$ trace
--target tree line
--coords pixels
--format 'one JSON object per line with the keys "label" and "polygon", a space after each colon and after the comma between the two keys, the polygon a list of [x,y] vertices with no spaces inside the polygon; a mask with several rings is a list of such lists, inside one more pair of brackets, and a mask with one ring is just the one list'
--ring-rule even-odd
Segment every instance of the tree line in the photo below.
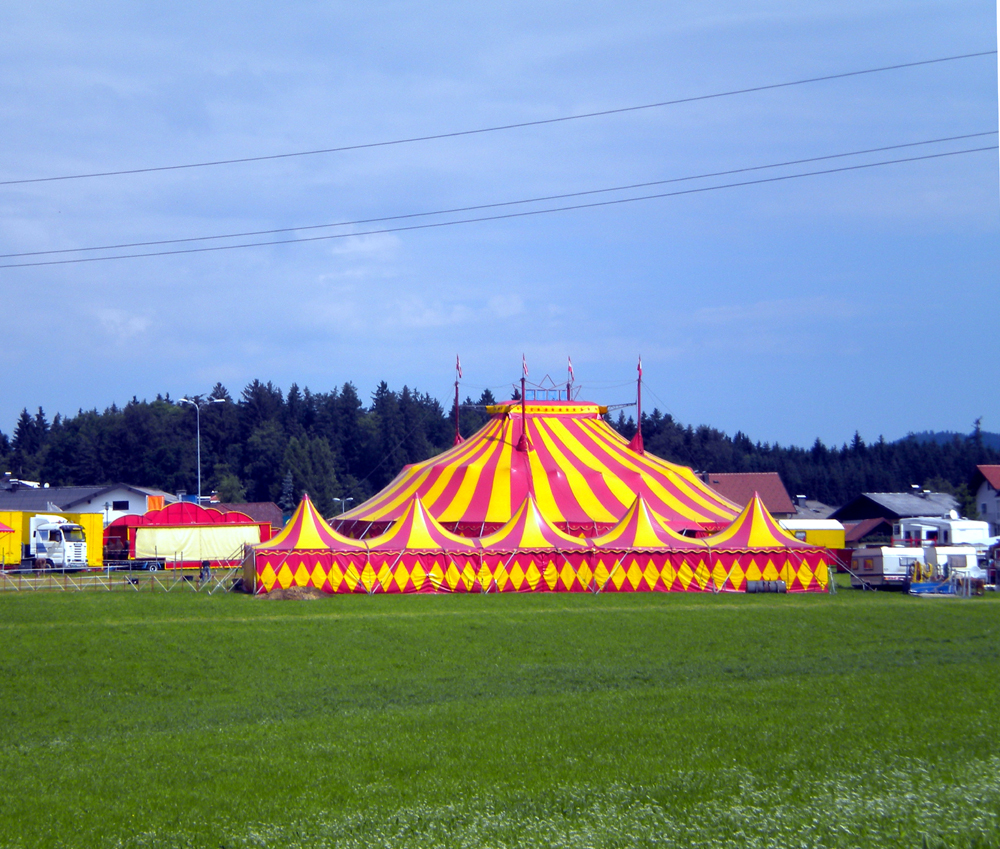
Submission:
{"label": "tree line", "polygon": [[[306,490],[327,517],[362,502],[387,484],[407,464],[423,460],[452,446],[454,435],[454,406],[447,412],[436,398],[405,386],[397,392],[381,381],[365,404],[352,383],[319,394],[293,384],[286,393],[271,383],[254,380],[234,399],[220,383],[206,396],[187,396],[196,402],[223,401],[203,404],[200,413],[202,493],[217,491],[222,502],[275,501],[289,511]],[[1000,463],[1000,452],[984,444],[978,421],[972,433],[941,444],[915,438],[866,444],[857,433],[849,444],[827,447],[818,438],[810,449],[751,441],[743,432],[731,436],[708,426],[691,427],[655,410],[641,418],[645,449],[666,459],[709,472],[778,471],[790,492],[842,505],[862,491],[903,491],[914,483],[959,495],[968,516],[975,512],[966,486],[977,463]],[[0,431],[0,468],[17,478],[59,485],[91,485],[118,482],[192,493],[196,492],[196,410],[167,396],[151,401],[132,399],[128,404],[48,419],[40,407],[34,415],[23,409],[10,438]],[[497,402],[488,389],[477,400],[467,397],[460,411],[461,434],[467,438],[489,420],[484,407]],[[608,422],[629,440],[636,432],[636,422],[622,413]]]}

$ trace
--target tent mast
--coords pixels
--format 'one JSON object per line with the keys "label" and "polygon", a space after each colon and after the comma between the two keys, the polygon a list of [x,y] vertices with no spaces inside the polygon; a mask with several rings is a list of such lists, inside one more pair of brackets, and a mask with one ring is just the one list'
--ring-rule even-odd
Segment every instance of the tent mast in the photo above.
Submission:
{"label": "tent mast", "polygon": [[459,380],[462,376],[462,371],[459,356],[456,354],[456,366],[455,393],[455,434],[453,446],[457,446],[464,441],[460,434],[459,423]]}
{"label": "tent mast", "polygon": [[644,448],[641,428],[642,422],[641,392],[642,376],[641,355],[638,360],[637,395],[637,430],[635,435],[629,444],[630,448],[640,454],[644,454]]}
{"label": "tent mast", "polygon": [[528,373],[525,356],[522,353],[521,401],[522,413],[522,430],[516,447],[518,451],[526,452],[530,450],[530,444],[527,435],[526,402],[525,403],[526,389],[526,378]]}

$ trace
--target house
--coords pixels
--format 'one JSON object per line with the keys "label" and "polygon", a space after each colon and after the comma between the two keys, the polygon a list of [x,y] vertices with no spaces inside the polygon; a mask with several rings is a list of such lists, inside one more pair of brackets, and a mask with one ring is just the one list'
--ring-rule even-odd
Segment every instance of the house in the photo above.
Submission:
{"label": "house", "polygon": [[768,511],[777,519],[790,518],[795,516],[796,508],[777,472],[753,472],[749,473],[704,473],[701,479],[722,496],[742,507],[749,503],[755,492],[759,495]]}
{"label": "house", "polygon": [[846,547],[855,548],[877,547],[884,545],[891,545],[893,533],[893,522],[882,517],[877,517],[853,522],[844,522]]}
{"label": "house", "polygon": [[863,493],[853,500],[834,511],[830,517],[846,524],[867,519],[882,518],[894,523],[903,518],[931,516],[945,516],[959,507],[957,499],[950,494],[933,492],[925,490],[915,490],[911,492],[898,492],[894,493],[878,492]]}
{"label": "house", "polygon": [[160,509],[167,504],[177,500],[175,496],[161,490],[119,483],[89,486],[27,486],[6,477],[0,487],[0,511],[76,513],[99,513],[103,515],[105,525],[124,515],[141,515],[151,509]]}
{"label": "house", "polygon": [[985,521],[989,524],[990,534],[994,536],[1000,535],[1000,465],[978,465],[970,488],[975,494],[975,499],[980,519]]}

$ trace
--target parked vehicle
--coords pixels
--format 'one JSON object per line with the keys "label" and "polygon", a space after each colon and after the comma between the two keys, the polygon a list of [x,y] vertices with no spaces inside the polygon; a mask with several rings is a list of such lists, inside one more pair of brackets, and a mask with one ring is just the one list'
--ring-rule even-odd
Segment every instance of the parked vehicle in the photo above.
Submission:
{"label": "parked vehicle", "polygon": [[916,517],[900,519],[893,527],[893,544],[904,546],[943,546],[971,545],[984,552],[997,540],[990,536],[988,522],[958,518],[957,513],[951,511],[954,515],[950,517]]}
{"label": "parked vehicle", "polygon": [[923,579],[923,571],[926,566],[924,549],[920,548],[881,546],[854,550],[852,554],[851,587],[887,588],[908,589],[916,574],[918,580]]}
{"label": "parked vehicle", "polygon": [[87,565],[87,545],[83,527],[60,516],[41,514],[30,517],[29,522],[29,541],[23,544],[21,568],[40,568],[65,570],[76,569],[85,569]]}

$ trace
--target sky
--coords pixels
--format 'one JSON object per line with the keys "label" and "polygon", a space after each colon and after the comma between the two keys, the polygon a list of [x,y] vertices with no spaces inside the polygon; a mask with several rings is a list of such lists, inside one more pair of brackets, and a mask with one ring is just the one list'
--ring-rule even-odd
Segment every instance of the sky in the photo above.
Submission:
{"label": "sky", "polygon": [[[0,314],[3,330],[0,430],[11,435],[21,408],[64,414],[163,395],[206,393],[220,380],[235,397],[253,379],[325,391],[351,380],[366,399],[381,380],[432,394],[450,407],[456,354],[462,361],[461,395],[509,397],[525,355],[531,380],[564,381],[571,356],[581,398],[611,405],[635,401],[636,358],[643,357],[644,409],[785,445],[899,438],[914,430],[1000,430],[1000,346],[996,345],[1000,211],[998,151],[989,151],[569,211],[390,233],[371,233],[391,225],[461,219],[459,215],[308,231],[268,239],[337,234],[337,239],[188,254],[0,269]],[[517,129],[249,163],[45,182],[10,181],[294,153],[549,119],[996,49],[996,6],[992,1],[842,0],[835,2],[465,2],[81,3],[8,0],[0,11],[0,254],[16,254],[348,222],[610,188],[998,130],[996,55]],[[616,199],[997,144],[996,134],[970,139],[577,199]],[[0,259],[2,264],[110,255],[107,251]],[[171,246],[233,244],[258,238]]]}

